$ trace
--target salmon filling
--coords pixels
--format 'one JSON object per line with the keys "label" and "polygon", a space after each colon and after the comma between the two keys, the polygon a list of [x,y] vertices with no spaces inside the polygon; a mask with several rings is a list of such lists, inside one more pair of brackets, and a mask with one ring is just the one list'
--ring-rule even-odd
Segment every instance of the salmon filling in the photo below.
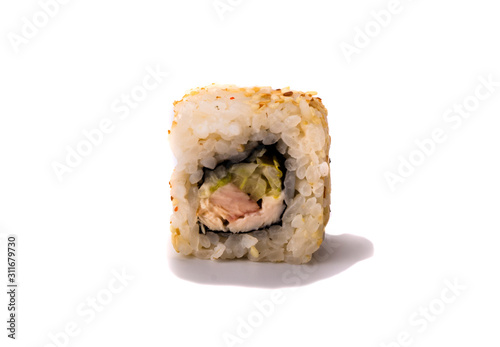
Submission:
{"label": "salmon filling", "polygon": [[281,165],[276,155],[261,145],[244,162],[220,165],[213,170],[205,173],[204,181],[199,190],[200,203],[197,214],[201,223],[201,230],[205,233],[205,227],[213,231],[233,232],[234,233],[252,231],[278,222],[285,207],[282,189],[282,176]]}

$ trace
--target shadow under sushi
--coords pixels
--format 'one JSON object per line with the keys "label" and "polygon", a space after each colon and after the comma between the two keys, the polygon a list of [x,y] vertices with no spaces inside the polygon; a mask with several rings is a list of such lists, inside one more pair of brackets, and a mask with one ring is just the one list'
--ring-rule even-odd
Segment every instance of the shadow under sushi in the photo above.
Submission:
{"label": "shadow under sushi", "polygon": [[333,235],[327,234],[319,250],[315,252],[311,261],[303,265],[295,265],[283,263],[262,263],[245,260],[211,261],[187,257],[176,254],[169,257],[169,265],[174,274],[182,279],[202,284],[217,285],[228,285],[267,288],[295,287],[306,285],[337,275],[358,262],[373,256],[373,243],[365,238],[351,234]]}

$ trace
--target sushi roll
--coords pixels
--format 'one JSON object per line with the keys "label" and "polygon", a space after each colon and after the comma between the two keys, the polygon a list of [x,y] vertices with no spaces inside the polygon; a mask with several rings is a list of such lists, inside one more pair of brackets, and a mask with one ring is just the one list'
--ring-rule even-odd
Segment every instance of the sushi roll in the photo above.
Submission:
{"label": "sushi roll", "polygon": [[267,87],[239,88],[234,85],[215,85],[193,89],[180,100],[174,103],[174,117],[169,135],[170,146],[177,161],[170,182],[173,211],[171,217],[172,244],[177,252],[205,259],[226,259],[247,258],[252,261],[286,262],[296,264],[307,263],[323,241],[325,229],[330,213],[330,181],[329,154],[330,140],[327,121],[327,111],[315,92],[297,92],[288,88],[274,89]]}

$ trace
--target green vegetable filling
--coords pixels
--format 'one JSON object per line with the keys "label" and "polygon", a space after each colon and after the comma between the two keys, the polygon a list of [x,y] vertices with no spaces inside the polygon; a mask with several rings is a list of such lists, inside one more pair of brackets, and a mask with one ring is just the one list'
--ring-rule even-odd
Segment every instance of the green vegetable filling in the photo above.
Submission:
{"label": "green vegetable filling", "polygon": [[205,181],[210,183],[210,192],[212,193],[223,186],[229,183],[233,183],[241,190],[247,194],[255,201],[261,200],[264,196],[271,196],[278,198],[281,192],[281,189],[283,173],[280,169],[280,165],[275,155],[271,158],[265,155],[265,150],[260,157],[256,157],[256,163],[240,163],[232,165],[227,171],[227,175],[217,180],[216,175],[209,177]]}
{"label": "green vegetable filling", "polygon": [[212,193],[223,186],[231,182],[232,176],[233,175],[229,174],[223,178],[219,180],[210,188],[210,192]]}

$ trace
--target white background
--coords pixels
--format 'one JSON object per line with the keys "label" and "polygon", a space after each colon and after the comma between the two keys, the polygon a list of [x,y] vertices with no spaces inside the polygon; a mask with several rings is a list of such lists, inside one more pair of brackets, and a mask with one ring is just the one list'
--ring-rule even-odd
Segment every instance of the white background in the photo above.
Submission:
{"label": "white background", "polygon": [[[341,50],[342,42],[353,45],[356,32],[374,20],[370,12],[387,9],[390,1],[236,1],[220,18],[211,0],[187,1],[74,1],[64,4],[33,37],[16,46],[10,40],[42,9],[36,0],[2,1],[0,12],[2,35],[0,50],[0,169],[1,293],[6,289],[6,234],[17,234],[19,283],[18,341],[6,338],[7,295],[1,294],[1,346],[51,346],[50,333],[59,336],[61,346],[225,346],[224,335],[242,338],[235,346],[382,346],[407,331],[410,346],[494,346],[500,342],[498,333],[500,301],[498,234],[500,230],[499,213],[500,86],[459,126],[442,118],[446,110],[474,95],[480,76],[500,81],[499,10],[492,0],[459,1],[401,0],[400,10],[378,34],[375,25],[369,43],[347,59]],[[344,236],[327,238],[341,244],[331,258],[307,269],[291,289],[282,279],[289,265],[199,262],[177,257],[170,244],[169,217],[171,210],[168,181],[174,164],[166,137],[172,118],[172,101],[180,99],[187,89],[214,82],[247,86],[258,85],[317,91],[328,109],[331,136],[332,216],[326,233]],[[111,119],[115,128],[60,182],[51,165],[65,162],[68,147],[75,148],[84,138],[81,131],[95,129],[103,118]],[[399,162],[418,148],[414,141],[430,138],[434,128],[442,129],[448,137],[392,192],[383,174],[397,173]],[[172,72],[123,120],[110,108],[117,98],[141,84],[148,67]],[[90,319],[76,312],[89,298],[98,296],[111,301]],[[422,306],[440,311],[421,331],[409,321]],[[107,297],[114,270],[133,277],[120,292]],[[441,305],[446,281],[458,281],[463,287],[453,303]],[[278,295],[281,300],[263,320],[254,302],[265,302]],[[251,317],[258,319],[248,336],[238,335],[238,328]],[[71,321],[79,333],[67,339],[60,334]]]}

